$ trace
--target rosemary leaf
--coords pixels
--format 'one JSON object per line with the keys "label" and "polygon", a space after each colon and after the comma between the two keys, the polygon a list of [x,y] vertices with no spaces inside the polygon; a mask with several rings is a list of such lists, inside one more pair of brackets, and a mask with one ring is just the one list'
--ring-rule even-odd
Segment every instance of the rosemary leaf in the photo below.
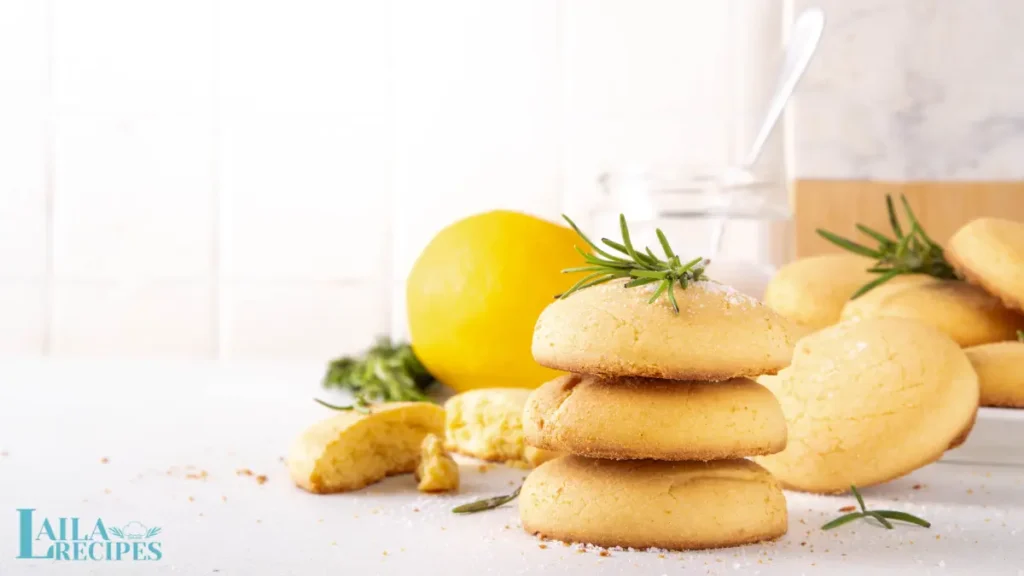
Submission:
{"label": "rosemary leaf", "polygon": [[817,233],[834,244],[851,252],[862,255],[867,257],[879,259],[883,256],[881,252],[874,250],[822,229],[818,229]]}
{"label": "rosemary leaf", "polygon": [[931,526],[930,522],[913,515],[904,512],[887,510],[874,511],[878,516],[894,520],[897,520],[917,525],[926,528],[930,528]]}
{"label": "rosemary leaf", "polygon": [[665,235],[661,229],[656,229],[656,234],[661,245],[666,255],[666,257],[670,259],[675,257],[675,253],[670,246]]}
{"label": "rosemary leaf", "polygon": [[821,528],[821,530],[829,530],[863,517],[865,513],[861,512],[851,512],[835,519],[825,524]]}
{"label": "rosemary leaf", "polygon": [[886,528],[890,530],[894,528],[892,524],[881,515],[878,513],[873,511],[869,511],[864,513],[866,514],[864,515],[874,518]]}
{"label": "rosemary leaf", "polygon": [[508,495],[489,498],[472,502],[458,506],[452,509],[452,512],[456,514],[466,514],[484,511],[496,508],[505,504],[517,498],[521,490],[521,485],[515,491]]}

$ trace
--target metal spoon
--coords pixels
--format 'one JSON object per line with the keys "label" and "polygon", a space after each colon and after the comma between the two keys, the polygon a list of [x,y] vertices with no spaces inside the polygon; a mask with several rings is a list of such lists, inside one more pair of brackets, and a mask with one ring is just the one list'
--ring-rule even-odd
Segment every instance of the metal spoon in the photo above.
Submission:
{"label": "metal spoon", "polygon": [[[765,144],[781,117],[787,103],[817,49],[823,30],[825,20],[823,11],[819,8],[809,8],[800,14],[794,23],[775,91],[771,99],[763,123],[741,165],[729,167],[717,183],[722,189],[751,183],[756,180],[750,172],[762,153]],[[712,231],[711,245],[711,258],[713,262],[720,251],[725,227],[730,215],[734,196],[731,196],[723,214]]]}

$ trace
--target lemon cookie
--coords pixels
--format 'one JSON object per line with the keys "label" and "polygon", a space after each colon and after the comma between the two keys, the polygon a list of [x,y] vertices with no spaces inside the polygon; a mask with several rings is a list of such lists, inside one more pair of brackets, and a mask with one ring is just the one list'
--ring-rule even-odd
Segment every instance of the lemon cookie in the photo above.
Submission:
{"label": "lemon cookie", "polygon": [[455,395],[445,403],[446,419],[446,449],[465,455],[490,461],[505,462],[534,466],[559,455],[525,445],[522,423],[523,411],[531,390],[519,388],[488,388],[469,391]]}
{"label": "lemon cookie", "polygon": [[779,452],[786,445],[786,422],[777,400],[766,388],[748,379],[739,378],[722,382],[687,382],[640,378],[567,375],[545,384],[531,394],[524,413],[524,432],[528,443],[543,448],[596,458],[619,459],[698,460],[724,459]]}
{"label": "lemon cookie", "polygon": [[946,253],[947,258],[957,271],[971,282],[979,285],[998,297],[1007,305],[1018,310],[1024,310],[1024,224],[1008,220],[992,218],[982,218],[973,221],[959,229],[950,239]]}
{"label": "lemon cookie", "polygon": [[312,426],[302,433],[292,446],[287,461],[290,474],[297,486],[313,493],[330,493],[357,490],[391,475],[414,472],[420,459],[421,444],[428,434],[443,435],[445,414],[441,406],[426,402],[397,402],[373,406],[371,415],[353,411],[341,412]]}
{"label": "lemon cookie", "polygon": [[998,299],[976,286],[962,281],[937,279],[927,275],[911,275],[900,282],[883,284],[847,304],[842,311],[842,320],[851,320],[881,317],[896,317],[912,319],[931,325],[946,334],[963,347],[972,346],[1015,338],[1016,330],[1024,328],[1024,316],[1005,307]]}
{"label": "lemon cookie", "polygon": [[526,478],[519,499],[521,521],[526,532],[564,541],[637,548],[698,549],[733,546],[781,537],[787,531],[787,508],[780,484],[761,467],[748,460],[724,460],[707,462],[612,461],[566,456],[541,465]]}
{"label": "lemon cookie", "polygon": [[872,262],[860,256],[841,254],[830,254],[801,259],[787,264],[778,271],[766,287],[764,302],[781,315],[799,324],[815,330],[838,323],[844,305],[857,290],[878,276],[865,271],[872,266]]}
{"label": "lemon cookie", "polygon": [[579,373],[664,378],[682,380],[720,380],[775,372],[789,363],[793,347],[802,330],[761,303],[726,286],[708,281],[693,282],[685,290],[675,283],[672,288],[680,311],[675,313],[668,299],[663,297],[649,304],[655,284],[626,289],[624,281],[613,281],[576,292],[549,305],[540,315],[534,333],[532,353],[537,362],[549,367]]}
{"label": "lemon cookie", "polygon": [[983,345],[966,349],[965,352],[977,373],[980,387],[980,402],[982,406],[1024,408],[1024,342],[1009,341]]}
{"label": "lemon cookie", "polygon": [[420,454],[420,460],[414,472],[415,477],[418,482],[417,489],[422,492],[441,492],[457,490],[460,482],[459,465],[444,451],[443,442],[439,437],[433,434],[428,434],[421,443]]}
{"label": "lemon cookie", "polygon": [[755,458],[787,487],[812,492],[833,493],[847,491],[850,485],[867,486],[897,478],[937,459],[968,429],[977,409],[979,396],[978,379],[965,353],[949,337],[923,323],[899,318],[877,318],[854,322],[844,322],[811,335],[798,342],[791,366],[774,375],[758,379],[777,396],[788,423],[788,446],[780,453]]}

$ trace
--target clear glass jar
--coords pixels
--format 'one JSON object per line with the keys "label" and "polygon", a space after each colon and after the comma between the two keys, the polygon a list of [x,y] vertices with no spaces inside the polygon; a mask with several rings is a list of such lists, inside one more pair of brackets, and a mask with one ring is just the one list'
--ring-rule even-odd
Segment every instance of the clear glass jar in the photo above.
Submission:
{"label": "clear glass jar", "polygon": [[708,275],[758,299],[763,296],[765,286],[779,266],[788,261],[791,249],[791,214],[785,182],[778,180],[756,178],[741,184],[723,186],[718,178],[694,170],[662,168],[605,173],[598,178],[599,198],[592,215],[592,226],[596,237],[620,238],[618,218],[620,213],[625,215],[634,244],[651,247],[657,254],[662,253],[654,230],[659,228],[665,233],[673,249],[685,259],[701,256],[711,259]]}

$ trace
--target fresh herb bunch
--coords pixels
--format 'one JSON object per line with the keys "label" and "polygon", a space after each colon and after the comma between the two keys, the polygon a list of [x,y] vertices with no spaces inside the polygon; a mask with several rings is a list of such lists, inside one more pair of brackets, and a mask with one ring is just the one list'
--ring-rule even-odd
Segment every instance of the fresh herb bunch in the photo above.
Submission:
{"label": "fresh herb bunch", "polygon": [[861,510],[860,512],[852,512],[839,517],[827,523],[820,528],[823,530],[828,530],[861,518],[872,518],[878,521],[881,525],[887,529],[895,528],[889,520],[893,520],[905,522],[928,528],[932,525],[929,522],[916,516],[903,512],[888,510],[867,510],[863,499],[856,486],[851,485],[851,490],[857,501]]}
{"label": "fresh herb bunch", "polygon": [[424,391],[436,381],[415,355],[410,345],[405,343],[396,344],[386,337],[380,337],[374,346],[359,357],[344,357],[332,360],[321,384],[326,388],[337,388],[349,391],[355,396],[355,405],[367,406],[372,402],[415,401],[429,401]]}
{"label": "fresh herb bunch", "polygon": [[568,216],[562,216],[580,237],[594,252],[589,254],[576,245],[576,249],[589,265],[565,269],[562,273],[586,272],[590,273],[556,298],[563,299],[579,290],[620,278],[632,278],[624,287],[629,288],[659,283],[648,303],[652,303],[665,293],[675,312],[680,312],[672,286],[677,282],[684,290],[692,282],[706,280],[705,269],[709,261],[701,257],[683,263],[670,246],[664,233],[658,228],[656,234],[667,259],[662,260],[647,247],[642,251],[634,249],[624,215],[620,215],[621,243],[602,237],[601,242],[622,255],[614,255],[604,250],[588,238]]}
{"label": "fresh herb bunch", "polygon": [[817,234],[843,249],[853,253],[875,259],[877,264],[867,270],[880,276],[864,285],[853,294],[851,299],[855,299],[896,276],[908,274],[926,274],[936,278],[954,280],[960,278],[945,257],[943,248],[930,239],[921,226],[905,197],[900,197],[910,225],[909,231],[905,234],[899,218],[896,213],[892,197],[887,194],[886,201],[889,219],[894,239],[863,224],[856,224],[858,230],[878,242],[878,247],[873,249],[822,229],[817,229]]}
{"label": "fresh herb bunch", "polygon": [[488,498],[472,502],[458,506],[452,509],[452,512],[456,514],[466,514],[484,511],[499,507],[517,498],[521,490],[522,485],[510,494],[501,496]]}

